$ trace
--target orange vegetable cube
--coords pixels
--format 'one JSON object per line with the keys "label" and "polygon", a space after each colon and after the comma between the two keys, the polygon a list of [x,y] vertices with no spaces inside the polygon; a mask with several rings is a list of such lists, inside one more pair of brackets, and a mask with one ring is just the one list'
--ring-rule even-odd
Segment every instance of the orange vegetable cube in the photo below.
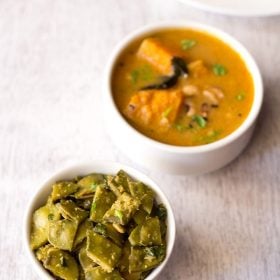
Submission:
{"label": "orange vegetable cube", "polygon": [[172,74],[172,66],[171,62],[174,55],[166,47],[162,45],[160,41],[154,38],[146,38],[141,44],[138,51],[137,55],[143,59],[147,61],[154,66],[157,70],[163,74],[167,75]]}
{"label": "orange vegetable cube", "polygon": [[145,91],[140,91],[133,95],[130,100],[125,110],[125,115],[139,125],[145,126],[149,125],[149,127],[154,128],[160,128],[164,129],[169,127],[175,120],[177,118],[178,112],[182,103],[183,96],[181,91],[175,90],[147,90]]}

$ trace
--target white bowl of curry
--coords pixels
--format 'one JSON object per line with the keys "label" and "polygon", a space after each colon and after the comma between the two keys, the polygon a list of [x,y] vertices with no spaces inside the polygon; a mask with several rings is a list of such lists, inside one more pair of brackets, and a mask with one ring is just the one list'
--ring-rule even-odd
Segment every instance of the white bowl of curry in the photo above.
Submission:
{"label": "white bowl of curry", "polygon": [[89,279],[144,279],[151,280],[158,276],[170,258],[174,245],[176,232],[174,215],[170,204],[158,185],[145,175],[134,169],[121,164],[107,161],[96,161],[76,165],[65,169],[57,173],[44,182],[32,199],[29,205],[25,216],[24,233],[24,243],[28,256],[40,279],[63,279],[68,280]]}
{"label": "white bowl of curry", "polygon": [[118,147],[136,162],[150,169],[170,173],[182,175],[207,173],[223,167],[237,157],[244,149],[251,138],[254,127],[261,108],[263,97],[263,85],[261,75],[256,63],[248,51],[235,39],[226,33],[208,25],[191,22],[173,22],[154,24],[133,32],[118,44],[113,52],[106,69],[103,86],[104,118],[108,132]]}

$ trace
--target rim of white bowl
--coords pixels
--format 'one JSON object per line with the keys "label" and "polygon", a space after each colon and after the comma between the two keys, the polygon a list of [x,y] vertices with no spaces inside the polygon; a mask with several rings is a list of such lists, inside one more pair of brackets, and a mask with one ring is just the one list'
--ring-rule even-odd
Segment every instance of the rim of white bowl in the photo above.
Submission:
{"label": "rim of white bowl", "polygon": [[[215,27],[197,22],[191,21],[165,21],[163,22],[149,24],[134,31],[124,38],[114,49],[106,65],[103,83],[104,106],[110,106],[109,109],[113,111],[115,117],[119,119],[121,125],[125,127],[130,132],[134,134],[140,140],[149,145],[151,145],[164,151],[181,154],[194,154],[212,151],[220,148],[229,144],[244,134],[255,122],[259,114],[263,100],[263,82],[261,74],[256,62],[249,52],[237,39],[225,32]],[[249,114],[242,124],[235,130],[232,133],[221,139],[212,143],[198,146],[177,146],[163,143],[148,137],[141,133],[127,122],[120,112],[115,103],[111,85],[112,77],[116,62],[123,50],[132,42],[146,35],[163,30],[174,29],[172,28],[189,29],[207,33],[217,38],[225,43],[240,55],[252,77],[254,88],[254,99]]]}
{"label": "rim of white bowl", "polygon": [[30,238],[31,222],[32,215],[35,209],[40,206],[38,200],[40,201],[41,196],[49,189],[51,190],[51,185],[56,181],[63,179],[72,178],[78,174],[86,174],[93,172],[111,173],[115,173],[119,170],[122,169],[128,173],[132,177],[145,183],[153,189],[161,202],[165,205],[168,214],[167,219],[167,225],[169,229],[168,235],[166,256],[163,262],[151,272],[145,280],[152,280],[161,273],[168,261],[172,253],[174,247],[176,234],[176,224],[173,210],[167,197],[157,183],[154,181],[147,175],[127,165],[117,162],[111,161],[97,160],[95,161],[83,162],[64,168],[50,176],[42,183],[30,200],[24,217],[24,228],[23,240],[26,253],[27,252],[28,256],[38,275],[47,279],[52,280],[54,279],[44,268],[36,258],[34,252],[30,249],[29,242]]}
{"label": "rim of white bowl", "polygon": [[252,11],[231,8],[222,6],[207,4],[209,3],[193,0],[177,0],[180,2],[184,4],[200,10],[213,13],[222,15],[226,15],[240,17],[267,17],[276,16],[280,14],[280,10],[279,8],[275,9],[270,9],[261,11],[260,9],[255,10],[255,9],[250,10]]}

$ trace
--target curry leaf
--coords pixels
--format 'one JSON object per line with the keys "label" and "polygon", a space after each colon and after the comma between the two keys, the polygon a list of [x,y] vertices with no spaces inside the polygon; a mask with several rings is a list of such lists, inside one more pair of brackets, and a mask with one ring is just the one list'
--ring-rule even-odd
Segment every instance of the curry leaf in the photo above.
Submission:
{"label": "curry leaf", "polygon": [[185,62],[184,59],[183,59],[179,57],[173,57],[172,60],[172,65],[173,71],[174,73],[170,76],[162,76],[161,79],[162,80],[160,83],[149,85],[143,88],[142,89],[142,90],[161,89],[167,89],[172,87],[175,86],[180,76],[188,74],[188,70]]}

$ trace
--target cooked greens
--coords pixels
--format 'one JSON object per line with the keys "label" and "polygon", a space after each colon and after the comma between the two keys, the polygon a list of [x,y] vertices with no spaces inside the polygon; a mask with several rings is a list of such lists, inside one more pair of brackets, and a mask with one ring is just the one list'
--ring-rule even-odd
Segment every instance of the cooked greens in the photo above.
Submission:
{"label": "cooked greens", "polygon": [[52,191],[45,205],[35,211],[32,218],[30,241],[31,248],[35,253],[36,257],[55,279],[74,280],[84,279],[88,280],[123,279],[145,279],[150,272],[164,260],[166,252],[166,224],[167,212],[164,205],[156,203],[154,192],[144,183],[134,180],[121,170],[116,175],[90,174],[82,177],[80,176],[71,180],[57,182],[52,187]]}

